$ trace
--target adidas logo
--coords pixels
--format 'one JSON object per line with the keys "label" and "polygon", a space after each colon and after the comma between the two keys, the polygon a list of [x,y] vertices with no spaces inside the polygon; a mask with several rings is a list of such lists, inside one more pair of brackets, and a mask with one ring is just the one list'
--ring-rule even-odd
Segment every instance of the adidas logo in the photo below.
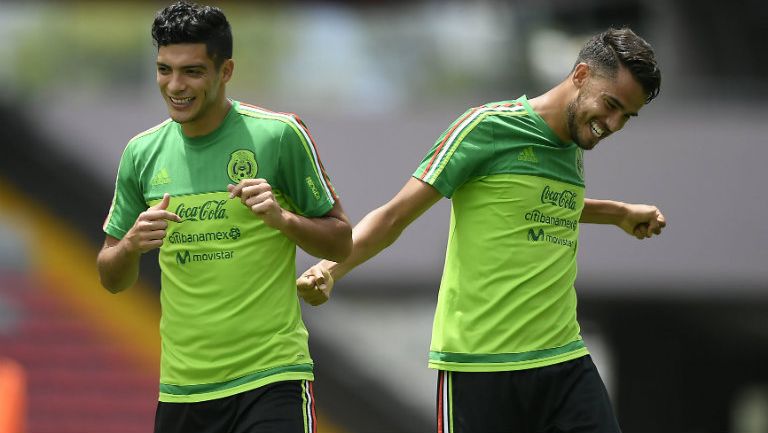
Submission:
{"label": "adidas logo", "polygon": [[153,187],[154,186],[162,185],[171,183],[171,180],[166,169],[167,168],[163,168],[158,172],[157,172],[151,180],[150,183]]}
{"label": "adidas logo", "polygon": [[539,162],[535,154],[532,146],[529,146],[521,151],[518,155],[517,159],[521,161],[524,161],[533,163],[537,163]]}

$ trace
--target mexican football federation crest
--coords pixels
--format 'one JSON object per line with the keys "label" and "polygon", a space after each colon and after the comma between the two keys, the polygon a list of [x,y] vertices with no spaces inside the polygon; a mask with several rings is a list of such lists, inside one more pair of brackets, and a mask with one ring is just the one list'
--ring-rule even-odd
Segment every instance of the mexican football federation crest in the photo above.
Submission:
{"label": "mexican football federation crest", "polygon": [[258,170],[258,166],[253,152],[248,150],[237,150],[231,154],[227,169],[228,175],[233,182],[238,183],[244,179],[255,178]]}

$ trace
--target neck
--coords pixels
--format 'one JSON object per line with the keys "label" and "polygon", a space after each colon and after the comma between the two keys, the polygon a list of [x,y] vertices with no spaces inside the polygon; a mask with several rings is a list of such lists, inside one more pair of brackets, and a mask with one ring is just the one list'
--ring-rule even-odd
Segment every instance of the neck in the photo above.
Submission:
{"label": "neck", "polygon": [[568,105],[575,97],[575,89],[571,84],[570,77],[545,93],[530,100],[529,102],[534,111],[539,115],[563,142],[567,142],[571,140],[568,128],[567,111]]}
{"label": "neck", "polygon": [[198,137],[207,135],[216,130],[223,122],[231,106],[231,102],[227,98],[223,98],[223,100],[210,107],[209,111],[203,119],[199,119],[195,121],[182,124],[182,131],[186,137]]}

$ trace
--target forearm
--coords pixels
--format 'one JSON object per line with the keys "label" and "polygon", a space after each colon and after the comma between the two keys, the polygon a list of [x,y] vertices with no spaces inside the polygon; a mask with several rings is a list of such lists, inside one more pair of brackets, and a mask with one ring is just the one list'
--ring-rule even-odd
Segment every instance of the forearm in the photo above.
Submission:
{"label": "forearm", "polygon": [[139,273],[139,265],[141,253],[137,252],[129,252],[122,241],[110,246],[105,245],[100,252],[97,259],[97,265],[102,286],[112,293],[117,293],[126,289],[131,286],[137,281]]}
{"label": "forearm", "polygon": [[347,257],[352,246],[351,237],[351,228],[348,222],[343,219],[332,216],[327,216],[319,218],[307,218],[284,210],[284,223],[280,230],[301,248],[309,254],[319,258],[334,260],[342,260]]}
{"label": "forearm", "polygon": [[627,214],[627,208],[626,203],[609,200],[600,200],[585,198],[585,204],[580,219],[580,223],[608,224],[619,225],[621,221]]}
{"label": "forearm", "polygon": [[357,266],[365,262],[396,241],[403,231],[417,218],[442,198],[441,194],[431,186],[412,177],[396,196],[386,204],[374,210],[365,216],[353,229],[352,236],[353,243],[351,252],[347,258],[339,263],[328,260],[321,262],[321,265],[330,271],[332,277],[337,280],[341,278]]}
{"label": "forearm", "polygon": [[332,277],[337,281],[353,269],[373,257],[396,241],[408,224],[399,224],[387,215],[387,210],[384,206],[374,210],[364,217],[354,228],[352,232],[353,243],[351,253],[343,262],[335,262],[328,260],[321,262],[330,272]]}

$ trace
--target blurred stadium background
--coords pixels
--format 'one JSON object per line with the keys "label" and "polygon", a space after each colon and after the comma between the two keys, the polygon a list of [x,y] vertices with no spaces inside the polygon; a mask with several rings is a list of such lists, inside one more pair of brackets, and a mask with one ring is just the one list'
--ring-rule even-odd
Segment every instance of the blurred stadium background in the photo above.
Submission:
{"label": "blurred stadium background", "polygon": [[[668,230],[658,239],[635,241],[614,228],[583,226],[577,287],[584,335],[610,390],[625,433],[768,433],[768,121],[768,58],[765,54],[768,3],[750,0],[724,2],[684,0],[478,1],[352,1],[218,2],[234,25],[236,70],[228,96],[279,111],[297,112],[309,126],[349,216],[355,222],[399,190],[439,133],[466,108],[490,101],[537,95],[565,77],[584,38],[611,25],[629,24],[656,47],[663,71],[662,93],[623,132],[589,153],[585,163],[589,196],[658,204],[669,220]],[[155,52],[148,32],[153,13],[167,3],[155,1],[0,2],[0,380],[0,433],[135,433],[151,431],[157,388],[158,339],[157,268],[154,255],[144,259],[141,285],[116,297],[99,287],[95,264],[120,154],[130,137],[167,117],[153,80]],[[331,303],[305,311],[316,370],[321,433],[432,432],[436,373],[426,368],[431,323],[447,234],[449,203],[446,199],[409,228],[397,244],[338,283]],[[300,252],[298,272],[315,260]]]}

